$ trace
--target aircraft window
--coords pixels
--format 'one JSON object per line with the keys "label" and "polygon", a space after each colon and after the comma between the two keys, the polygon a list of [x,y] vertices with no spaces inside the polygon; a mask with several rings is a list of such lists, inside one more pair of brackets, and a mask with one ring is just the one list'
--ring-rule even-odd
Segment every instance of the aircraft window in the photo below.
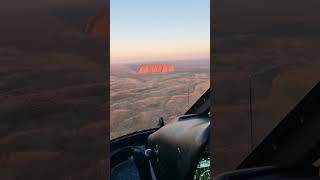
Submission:
{"label": "aircraft window", "polygon": [[[161,116],[167,124],[177,117],[184,114],[201,96],[210,86],[210,28],[209,19],[210,15],[209,6],[209,0],[195,0],[184,2],[168,0],[164,1],[152,0],[148,1],[116,0],[110,0],[110,28],[111,30],[110,37],[110,138],[113,139],[134,132],[159,127],[158,121]],[[190,17],[187,21],[183,21],[184,17]],[[193,24],[192,28],[188,27]],[[184,29],[183,33],[180,29]],[[171,18],[164,18],[167,16]]]}

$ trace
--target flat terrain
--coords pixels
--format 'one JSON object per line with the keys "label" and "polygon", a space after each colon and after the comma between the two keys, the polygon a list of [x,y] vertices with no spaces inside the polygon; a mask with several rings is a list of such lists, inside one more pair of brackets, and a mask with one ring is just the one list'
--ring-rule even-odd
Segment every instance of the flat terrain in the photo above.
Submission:
{"label": "flat terrain", "polygon": [[2,28],[0,30],[0,153],[0,179],[8,180],[41,179],[51,180],[80,179],[105,179],[106,173],[106,131],[107,127],[106,110],[107,105],[106,96],[106,64],[104,40],[89,39],[84,32],[88,17],[94,15],[100,9],[99,7],[81,8],[74,4],[73,8],[61,8],[57,7],[46,9],[41,8],[31,9],[1,9],[0,23]]}
{"label": "flat terrain", "polygon": [[253,146],[257,146],[263,139],[305,95],[320,79],[320,60],[319,49],[320,45],[319,24],[319,10],[320,3],[313,0],[307,1],[302,4],[299,0],[283,1],[270,0],[266,1],[248,1],[225,0],[217,2],[212,8],[216,9],[214,22],[213,45],[214,54],[212,58],[214,74],[210,77],[214,79],[215,104],[213,108],[214,118],[214,130],[212,134],[213,150],[216,155],[214,160],[216,173],[234,169],[251,151],[249,94],[249,82],[251,78],[252,88]]}
{"label": "flat terrain", "polygon": [[149,128],[158,127],[158,118],[164,117],[165,121],[169,122],[178,115],[184,114],[188,109],[210,86],[210,77],[209,60],[197,60],[193,61],[176,61],[170,63],[175,65],[176,71],[177,72],[169,73],[139,74],[135,71],[139,64],[111,64],[110,91],[110,97],[111,119],[110,123],[111,139],[132,132]]}

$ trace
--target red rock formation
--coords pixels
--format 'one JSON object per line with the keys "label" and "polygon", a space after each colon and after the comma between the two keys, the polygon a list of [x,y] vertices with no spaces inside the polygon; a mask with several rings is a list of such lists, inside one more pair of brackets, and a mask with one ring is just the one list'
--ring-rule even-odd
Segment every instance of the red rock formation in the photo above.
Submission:
{"label": "red rock formation", "polygon": [[87,26],[86,28],[86,32],[90,37],[95,38],[106,38],[109,33],[109,8],[105,7],[101,12],[94,16],[91,16],[88,20]]}
{"label": "red rock formation", "polygon": [[138,73],[144,73],[142,74],[149,73],[162,73],[175,72],[175,70],[176,70],[174,66],[170,64],[142,64],[144,65],[140,65],[137,70]]}

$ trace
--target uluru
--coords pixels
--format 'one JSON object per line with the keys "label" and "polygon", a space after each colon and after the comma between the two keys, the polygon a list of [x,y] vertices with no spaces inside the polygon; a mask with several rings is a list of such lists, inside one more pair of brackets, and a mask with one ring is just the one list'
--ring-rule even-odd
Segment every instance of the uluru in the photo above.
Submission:
{"label": "uluru", "polygon": [[166,73],[175,72],[176,70],[175,66],[171,64],[144,64],[140,65],[137,69],[137,73],[143,74],[150,73]]}

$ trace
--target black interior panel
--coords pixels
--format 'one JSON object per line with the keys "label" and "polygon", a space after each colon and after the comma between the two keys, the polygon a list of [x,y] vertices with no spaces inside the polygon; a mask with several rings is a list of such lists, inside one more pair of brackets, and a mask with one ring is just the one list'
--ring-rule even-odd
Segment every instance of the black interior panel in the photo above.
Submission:
{"label": "black interior panel", "polygon": [[184,179],[193,179],[197,164],[202,153],[206,145],[209,140],[210,124],[209,118],[207,114],[203,115],[187,115],[181,116],[176,119],[172,122],[159,129],[159,130],[149,136],[146,147],[153,151],[153,155],[151,160],[157,179],[161,180],[164,179],[173,179],[177,180]]}

